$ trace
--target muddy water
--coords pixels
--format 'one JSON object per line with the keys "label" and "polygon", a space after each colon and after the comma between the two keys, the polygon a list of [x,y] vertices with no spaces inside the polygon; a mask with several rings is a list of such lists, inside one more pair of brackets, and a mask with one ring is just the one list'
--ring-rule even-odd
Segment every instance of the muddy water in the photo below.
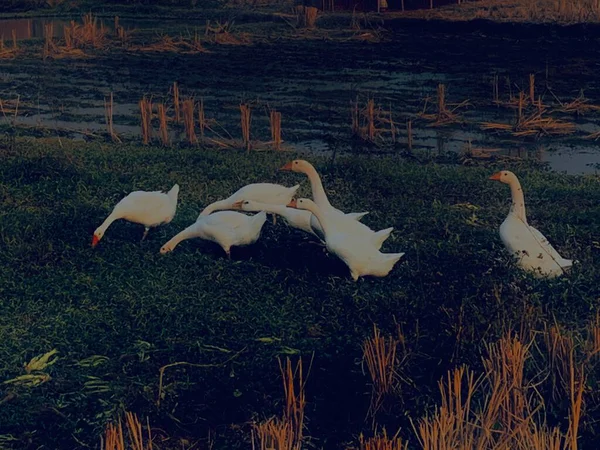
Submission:
{"label": "muddy water", "polygon": [[[69,133],[75,136],[100,135],[105,132],[104,97],[113,91],[115,131],[125,138],[139,139],[138,101],[144,95],[152,95],[155,101],[172,101],[169,92],[174,80],[180,84],[182,97],[203,97],[207,116],[221,135],[239,138],[239,102],[253,101],[252,133],[255,140],[270,141],[267,109],[273,107],[282,112],[283,139],[288,148],[320,152],[345,151],[383,151],[376,148],[352,144],[350,137],[352,103],[358,98],[363,107],[368,98],[373,98],[378,108],[391,111],[398,130],[397,138],[401,144],[406,142],[405,123],[412,119],[414,151],[429,154],[458,153],[470,147],[518,158],[546,161],[555,170],[576,173],[593,173],[600,162],[600,152],[596,143],[584,137],[600,130],[600,112],[577,117],[570,114],[552,113],[554,118],[573,122],[576,133],[562,137],[519,138],[482,130],[480,124],[484,121],[510,123],[515,120],[515,109],[493,106],[491,82],[494,75],[499,75],[500,98],[504,99],[520,90],[529,91],[529,73],[536,76],[536,94],[546,103],[555,106],[574,99],[582,88],[591,103],[600,104],[600,87],[596,82],[597,68],[600,64],[600,43],[590,52],[589,37],[575,30],[565,36],[551,29],[506,29],[469,26],[469,30],[451,29],[435,24],[403,22],[387,25],[392,33],[392,41],[374,44],[353,40],[343,42],[295,40],[281,40],[274,44],[257,43],[251,46],[210,46],[210,53],[187,55],[168,53],[149,53],[114,49],[91,58],[48,60],[33,56],[0,61],[0,99],[12,99],[20,94],[21,112],[17,119],[21,124]],[[448,104],[469,100],[470,105],[457,111],[459,120],[449,126],[437,127],[419,117],[427,97],[435,101],[437,83],[445,84]],[[147,26],[154,38],[161,33],[156,24],[133,23],[124,25],[143,31]],[[184,140],[181,126],[172,128],[171,140],[176,143]],[[0,21],[0,31],[10,29],[15,24]]]}

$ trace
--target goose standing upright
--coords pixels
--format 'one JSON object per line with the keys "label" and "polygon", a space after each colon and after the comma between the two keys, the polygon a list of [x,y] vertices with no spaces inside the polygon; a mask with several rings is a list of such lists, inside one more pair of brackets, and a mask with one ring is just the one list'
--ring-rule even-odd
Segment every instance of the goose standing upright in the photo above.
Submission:
{"label": "goose standing upright", "polygon": [[92,241],[92,247],[95,247],[103,237],[109,226],[115,221],[119,219],[123,219],[127,221],[144,225],[145,229],[143,234],[142,241],[146,238],[149,230],[162,224],[169,224],[175,215],[177,207],[179,189],[179,185],[175,184],[167,193],[160,191],[149,192],[143,191],[135,191],[131,193],[118,202],[111,213],[99,227],[95,230]]}
{"label": "goose standing upright", "polygon": [[508,215],[500,226],[499,233],[502,241],[510,253],[516,256],[521,267],[526,270],[542,276],[555,277],[563,274],[564,270],[572,266],[573,261],[565,259],[559,255],[542,233],[527,223],[523,192],[519,181],[515,174],[509,171],[501,171],[491,175],[490,179],[510,185],[512,201]]}
{"label": "goose standing upright", "polygon": [[241,188],[229,197],[223,200],[217,201],[205,207],[198,217],[206,216],[215,211],[222,210],[231,209],[233,204],[239,201],[248,200],[253,200],[271,204],[287,205],[301,185],[296,185],[289,188],[281,185],[269,183],[256,183],[247,185]]}
{"label": "goose standing upright", "polygon": [[184,240],[195,238],[200,238],[214,242],[221,246],[230,259],[230,247],[249,245],[257,241],[260,235],[261,231],[266,219],[266,213],[264,212],[251,216],[232,211],[219,211],[207,216],[202,216],[194,223],[179,233],[162,246],[159,253],[164,254],[174,250],[177,245]]}
{"label": "goose standing upright", "polygon": [[[321,214],[329,216],[331,225],[337,228],[353,235],[358,239],[365,239],[375,245],[378,251],[384,242],[391,234],[394,228],[392,227],[375,232],[365,224],[360,223],[360,219],[365,216],[368,212],[346,214],[342,211],[332,206],[328,199],[319,175],[314,166],[307,161],[303,160],[294,160],[284,165],[280,170],[290,171],[303,173],[307,175],[310,181],[313,195],[314,203],[319,207]],[[313,214],[311,218],[311,226],[317,231],[322,226]]]}
{"label": "goose standing upright", "polygon": [[330,216],[323,213],[316,203],[308,199],[299,199],[293,200],[288,204],[289,207],[302,209],[310,211],[321,223],[325,236],[325,243],[328,250],[338,256],[348,267],[354,282],[360,277],[369,275],[379,277],[386,277],[404,253],[385,254],[380,252],[370,243],[360,239],[356,239],[355,236],[344,231],[337,229]]}

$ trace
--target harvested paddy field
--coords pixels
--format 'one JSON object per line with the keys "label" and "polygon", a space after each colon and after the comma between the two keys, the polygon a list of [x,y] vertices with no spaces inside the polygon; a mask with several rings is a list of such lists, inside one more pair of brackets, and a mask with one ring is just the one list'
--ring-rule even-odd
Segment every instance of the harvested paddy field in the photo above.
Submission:
{"label": "harvested paddy field", "polygon": [[[0,449],[48,448],[159,449],[445,449],[443,439],[466,448],[595,449],[599,416],[600,292],[600,194],[598,138],[600,131],[600,87],[596,82],[600,51],[592,26],[557,27],[545,25],[409,20],[357,14],[322,15],[313,29],[298,25],[291,14],[196,15],[160,23],[149,18],[19,19],[0,22],[0,104],[2,127],[0,144]],[[192,223],[205,206],[251,183],[301,184],[297,197],[313,196],[306,175],[277,170],[297,157],[314,163],[332,204],[346,212],[370,211],[362,221],[374,230],[395,227],[380,251],[406,253],[386,277],[352,280],[346,266],[317,239],[269,218],[256,244],[232,249],[230,260],[216,243],[195,239],[184,241],[171,254],[159,254],[162,245]],[[507,253],[497,231],[510,207],[510,188],[488,178],[498,170],[511,170],[521,179],[529,223],[542,231],[563,257],[577,261],[563,277],[541,280],[521,270]],[[117,220],[94,249],[91,236],[121,198],[134,190],[167,191],[176,183],[181,187],[174,220],[151,231],[142,243],[143,226]],[[130,445],[119,448],[119,428]]]}

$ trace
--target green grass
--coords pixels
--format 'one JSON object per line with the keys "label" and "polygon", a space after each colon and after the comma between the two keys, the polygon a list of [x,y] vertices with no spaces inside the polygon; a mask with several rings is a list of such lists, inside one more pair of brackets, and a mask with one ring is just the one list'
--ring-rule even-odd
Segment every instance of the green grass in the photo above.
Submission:
{"label": "green grass", "polygon": [[[385,332],[393,332],[396,322],[403,324],[412,357],[403,373],[413,382],[402,386],[402,395],[389,401],[377,420],[415,442],[408,418],[418,419],[438,402],[437,381],[449,369],[463,362],[480,371],[483,342],[495,341],[505,329],[518,329],[523,317],[537,330],[551,317],[572,330],[581,330],[596,311],[600,294],[600,253],[597,242],[600,219],[600,188],[597,178],[569,176],[521,167],[514,168],[523,185],[530,222],[539,228],[564,256],[579,260],[568,277],[538,281],[515,267],[503,250],[497,231],[509,207],[509,187],[486,180],[498,167],[472,167],[408,162],[398,158],[341,157],[332,165],[324,159],[308,157],[319,169],[333,205],[349,211],[370,211],[363,221],[376,230],[394,225],[395,231],[381,250],[407,253],[387,278],[352,281],[345,266],[304,235],[281,224],[266,224],[261,238],[254,246],[233,249],[230,262],[216,245],[201,241],[184,241],[172,254],[159,255],[159,247],[194,220],[203,206],[253,182],[302,183],[302,195],[311,194],[304,175],[277,171],[293,154],[225,152],[73,142],[18,140],[15,147],[1,148],[0,185],[0,382],[24,374],[23,363],[56,347],[60,359],[46,370],[52,379],[35,388],[0,385],[0,398],[14,392],[17,397],[0,404],[0,448],[78,448],[84,444],[95,447],[105,423],[125,408],[149,417],[158,434],[174,437],[160,448],[177,448],[176,436],[195,442],[215,433],[215,449],[248,448],[249,420],[280,412],[282,393],[276,357],[315,357],[307,387],[308,432],[317,448],[340,448],[370,426],[364,420],[369,404],[369,381],[360,366],[362,340],[371,334],[373,321]],[[112,225],[97,248],[90,249],[91,235],[121,197],[134,190],[166,190],[176,183],[181,186],[179,209],[171,224],[151,231],[146,241],[140,244],[143,227],[121,221]],[[590,396],[582,425],[583,439],[592,440],[598,406]],[[156,405],[160,367],[178,360],[215,367],[179,366],[166,370],[161,405]],[[566,404],[548,403],[548,416],[560,424],[566,415]],[[94,365],[84,361],[96,354],[107,358]],[[597,376],[592,372],[587,384],[594,389]],[[529,305],[536,311],[535,317],[525,314]],[[458,204],[474,204],[475,211]]]}

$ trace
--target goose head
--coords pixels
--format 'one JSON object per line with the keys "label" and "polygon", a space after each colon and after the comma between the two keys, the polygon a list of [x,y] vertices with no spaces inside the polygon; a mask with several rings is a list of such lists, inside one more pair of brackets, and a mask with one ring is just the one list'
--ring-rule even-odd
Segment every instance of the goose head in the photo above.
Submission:
{"label": "goose head", "polygon": [[292,199],[286,206],[288,207],[305,210],[309,210],[313,209],[316,205],[315,204],[312,200],[305,198],[300,198],[298,199]]}
{"label": "goose head", "polygon": [[312,168],[311,164],[304,160],[294,160],[287,163],[278,170],[287,171],[300,172],[304,172]]}
{"label": "goose head", "polygon": [[104,230],[100,228],[97,228],[93,235],[91,246],[93,248],[95,248],[103,237],[104,233]]}
{"label": "goose head", "polygon": [[518,179],[515,174],[510,171],[503,170],[495,173],[491,176],[489,178],[490,180],[499,181],[506,184],[511,184],[518,180]]}
{"label": "goose head", "polygon": [[168,243],[164,245],[163,245],[160,250],[160,254],[165,254],[170,252],[174,249]]}

